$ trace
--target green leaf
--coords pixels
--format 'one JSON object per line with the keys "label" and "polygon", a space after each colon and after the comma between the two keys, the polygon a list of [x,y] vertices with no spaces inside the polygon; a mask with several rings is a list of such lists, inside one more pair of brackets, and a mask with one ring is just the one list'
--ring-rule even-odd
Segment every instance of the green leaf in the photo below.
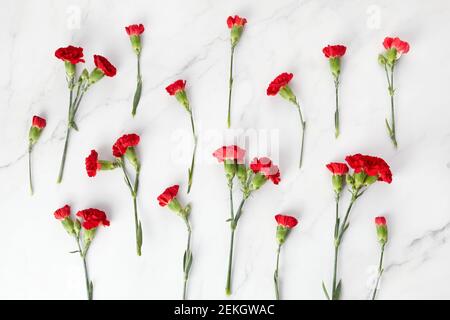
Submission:
{"label": "green leaf", "polygon": [[140,220],[138,223],[137,234],[137,239],[136,239],[138,248],[139,256],[141,252],[142,242],[143,244],[142,228]]}
{"label": "green leaf", "polygon": [[89,291],[89,300],[92,300],[93,298],[93,285],[92,281],[90,281],[89,286],[88,293]]}
{"label": "green leaf", "polygon": [[327,299],[328,300],[330,300],[330,297],[327,290],[325,285],[323,281],[322,282],[322,288]]}
{"label": "green leaf", "polygon": [[333,296],[333,300],[340,300],[341,291],[342,287],[342,283],[340,279],[339,281]]}
{"label": "green leaf", "polygon": [[74,250],[76,251],[72,251],[68,252],[71,254],[77,253],[81,252],[78,250]]}
{"label": "green leaf", "polygon": [[137,85],[136,90],[134,96],[133,102],[132,115],[135,116],[137,108],[138,105],[141,97],[142,85],[142,81],[140,78],[137,82]]}
{"label": "green leaf", "polygon": [[385,123],[388,131],[389,136],[392,136],[393,134],[392,130],[389,124],[387,119],[385,119]]}

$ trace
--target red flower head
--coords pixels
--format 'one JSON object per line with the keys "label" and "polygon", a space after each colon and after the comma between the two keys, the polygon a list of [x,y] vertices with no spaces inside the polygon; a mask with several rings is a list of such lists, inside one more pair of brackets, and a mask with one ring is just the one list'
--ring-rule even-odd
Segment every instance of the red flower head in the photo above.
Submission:
{"label": "red flower head", "polygon": [[386,226],[387,222],[386,223],[386,218],[382,216],[378,216],[380,217],[376,217],[375,220],[375,224],[378,226]]}
{"label": "red flower head", "polygon": [[286,72],[279,75],[272,81],[267,89],[267,95],[272,96],[274,96],[278,94],[281,88],[286,87],[293,77],[293,73],[286,73]]}
{"label": "red flower head", "polygon": [[250,164],[250,169],[255,173],[260,173],[277,185],[280,181],[280,174],[278,166],[272,164],[272,162],[269,158],[265,157],[260,157],[262,158],[254,158],[252,162]]}
{"label": "red flower head", "polygon": [[71,210],[70,206],[66,205],[64,207],[57,209],[54,213],[54,217],[58,220],[63,220],[68,217],[70,216],[70,212]]}
{"label": "red flower head", "polygon": [[145,29],[143,24],[134,24],[126,27],[125,28],[126,31],[129,36],[137,36],[141,35],[144,31]]}
{"label": "red flower head", "polygon": [[233,26],[242,27],[247,23],[247,19],[245,18],[240,17],[237,15],[233,16],[229,16],[227,19],[227,24],[229,29],[231,29]]}
{"label": "red flower head", "polygon": [[126,152],[128,147],[133,147],[139,144],[140,138],[137,134],[125,134],[117,140],[114,144],[112,148],[113,151],[113,155],[118,158],[124,156]]}
{"label": "red flower head", "polygon": [[339,163],[333,162],[326,165],[326,166],[329,170],[329,171],[333,173],[333,175],[343,175],[347,174],[349,170],[348,166],[344,163]]}
{"label": "red flower head", "polygon": [[46,120],[45,119],[38,116],[33,116],[32,122],[32,126],[37,128],[41,129],[45,128],[46,124]]}
{"label": "red flower head", "polygon": [[163,207],[169,204],[177,195],[179,189],[179,185],[174,185],[164,190],[166,191],[159,195],[157,199],[159,203],[159,205]]}
{"label": "red flower head", "polygon": [[213,154],[213,156],[217,158],[219,162],[222,162],[226,160],[234,160],[238,162],[239,163],[243,163],[243,160],[245,156],[246,150],[242,149],[235,145],[230,145],[232,146],[224,146],[216,150]]}
{"label": "red flower head", "polygon": [[70,62],[72,64],[76,64],[80,62],[84,63],[85,62],[83,58],[83,48],[79,47],[75,47],[70,45],[68,47],[64,47],[60,48],[55,51],[55,55],[57,58],[67,62]]}
{"label": "red flower head", "polygon": [[356,154],[351,156],[347,156],[345,159],[349,166],[354,169],[355,173],[363,172],[369,176],[377,176],[379,181],[390,183],[392,182],[392,174],[389,166],[383,159],[376,157],[365,155],[360,154]]}
{"label": "red flower head", "polygon": [[109,77],[112,77],[116,75],[116,69],[105,57],[98,55],[94,55],[94,62],[97,68],[101,70],[104,74],[105,75]]}
{"label": "red flower head", "polygon": [[286,215],[278,214],[275,217],[275,219],[278,224],[278,225],[282,226],[286,228],[292,229],[293,228],[298,224],[298,220],[294,217]]}
{"label": "red flower head", "polygon": [[176,94],[180,91],[184,91],[185,89],[186,81],[184,80],[178,80],[166,87],[166,91],[172,96]]}
{"label": "red flower head", "polygon": [[82,223],[83,228],[87,230],[93,229],[98,227],[99,225],[108,226],[110,225],[110,221],[108,220],[106,215],[105,212],[97,209],[91,208],[79,211],[76,215],[84,220]]}
{"label": "red flower head", "polygon": [[98,160],[98,154],[95,150],[91,150],[90,156],[86,157],[85,162],[86,170],[89,177],[93,177],[96,176],[97,171],[101,169],[101,165]]}
{"label": "red flower head", "polygon": [[328,45],[328,46],[323,48],[323,50],[322,50],[326,58],[338,58],[343,56],[346,52],[346,47],[342,45]]}
{"label": "red flower head", "polygon": [[386,37],[383,42],[383,45],[386,50],[388,50],[392,48],[396,48],[397,53],[402,54],[407,54],[409,50],[409,46],[408,42],[403,41],[399,38],[397,37],[393,38],[389,37]]}

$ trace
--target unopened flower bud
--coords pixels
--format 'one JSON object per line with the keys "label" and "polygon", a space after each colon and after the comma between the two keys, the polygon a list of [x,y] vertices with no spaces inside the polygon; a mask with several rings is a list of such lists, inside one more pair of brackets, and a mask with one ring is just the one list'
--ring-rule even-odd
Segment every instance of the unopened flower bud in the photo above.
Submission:
{"label": "unopened flower bud", "polygon": [[387,225],[385,217],[380,216],[375,218],[376,229],[378,240],[382,245],[386,244],[388,240],[388,232]]}
{"label": "unopened flower bud", "polygon": [[74,226],[74,231],[76,236],[78,237],[81,229],[81,224],[79,220],[77,219],[75,219]]}
{"label": "unopened flower bud", "polygon": [[379,54],[378,58],[378,62],[382,65],[384,66],[387,62],[386,58],[383,54]]}
{"label": "unopened flower bud", "polygon": [[241,164],[237,164],[237,170],[236,174],[239,180],[242,185],[245,185],[247,180],[247,169],[245,165]]}

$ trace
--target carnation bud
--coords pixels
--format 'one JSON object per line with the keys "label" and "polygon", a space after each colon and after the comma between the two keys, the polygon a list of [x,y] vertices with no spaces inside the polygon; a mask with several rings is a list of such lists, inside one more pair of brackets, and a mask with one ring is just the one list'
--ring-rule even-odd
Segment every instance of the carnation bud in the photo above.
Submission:
{"label": "carnation bud", "polygon": [[76,236],[78,237],[81,229],[81,224],[79,220],[77,219],[75,219],[74,226],[74,231]]}
{"label": "carnation bud", "polygon": [[379,54],[378,58],[378,62],[382,65],[383,65],[383,66],[387,63],[386,58],[383,54]]}
{"label": "carnation bud", "polygon": [[342,190],[344,183],[344,181],[345,175],[333,175],[332,178],[332,183],[335,193],[340,194]]}
{"label": "carnation bud", "polygon": [[175,95],[175,97],[180,104],[188,111],[190,111],[189,103],[186,92],[185,90],[178,90]]}
{"label": "carnation bud", "polygon": [[65,230],[71,235],[75,234],[74,225],[74,223],[70,217],[67,217],[61,221],[62,224]]}
{"label": "carnation bud", "polygon": [[355,183],[355,187],[358,188],[362,187],[365,183],[365,182],[367,175],[363,172],[358,172],[360,173],[355,173],[354,176]]}
{"label": "carnation bud", "polygon": [[71,63],[72,62],[66,61],[64,62],[65,66],[66,73],[68,77],[70,79],[74,77],[76,70],[76,65]]}
{"label": "carnation bud", "polygon": [[173,198],[168,204],[168,208],[174,212],[179,215],[182,215],[183,213],[183,209],[177,198]]}
{"label": "carnation bud", "polygon": [[276,236],[277,240],[280,245],[284,243],[288,234],[289,234],[290,230],[290,228],[280,225],[278,225],[277,228],[276,232]]}
{"label": "carnation bud", "polygon": [[251,189],[253,190],[257,190],[266,183],[267,179],[264,175],[260,173],[256,173],[253,178],[251,182]]}
{"label": "carnation bud", "polygon": [[279,94],[285,99],[293,103],[296,103],[297,101],[296,97],[292,90],[291,89],[288,85],[286,85],[279,90]]}
{"label": "carnation bud", "polygon": [[97,68],[94,68],[92,72],[90,73],[89,78],[89,84],[93,84],[95,83],[104,77],[104,72]]}
{"label": "carnation bud", "polygon": [[232,180],[233,179],[235,175],[237,170],[237,166],[234,160],[224,160],[224,167],[226,175],[228,180]]}
{"label": "carnation bud", "polygon": [[136,154],[135,148],[133,147],[128,147],[125,153],[125,156],[129,162],[133,165],[136,170],[139,168],[140,164]]}
{"label": "carnation bud", "polygon": [[43,130],[38,127],[34,126],[31,126],[29,133],[29,140],[31,145],[34,145],[38,140],[40,136],[42,131]]}
{"label": "carnation bud", "polygon": [[110,161],[103,160],[99,160],[98,162],[101,166],[101,170],[112,170],[118,167],[118,163]]}
{"label": "carnation bud", "polygon": [[141,51],[141,45],[140,36],[138,35],[131,35],[130,38],[130,42],[131,40],[132,47],[136,54],[139,55]]}
{"label": "carnation bud", "polygon": [[245,184],[247,180],[247,168],[242,164],[237,164],[237,172],[236,174],[239,180],[242,185],[246,185]]}
{"label": "carnation bud", "polygon": [[353,189],[355,185],[355,180],[353,175],[347,174],[346,177],[346,183],[352,187]]}
{"label": "carnation bud", "polygon": [[333,58],[329,58],[329,62],[331,71],[334,77],[336,78],[339,76],[340,72],[340,61],[339,57],[331,57]]}
{"label": "carnation bud", "polygon": [[89,78],[89,73],[87,69],[85,69],[87,68],[83,69],[82,74],[81,72],[80,79],[83,81],[87,81]]}
{"label": "carnation bud", "polygon": [[232,47],[235,47],[238,42],[239,41],[241,36],[243,32],[243,26],[234,25],[231,29],[230,34],[231,32],[231,43]]}
{"label": "carnation bud", "polygon": [[370,185],[374,183],[378,180],[378,177],[376,176],[367,176],[365,180],[365,185],[369,186]]}
{"label": "carnation bud", "polygon": [[397,58],[397,50],[395,48],[391,48],[386,51],[386,55],[387,61],[389,65],[393,65],[395,62]]}
{"label": "carnation bud", "polygon": [[84,240],[85,246],[89,246],[87,245],[94,239],[96,231],[96,228],[91,228],[93,229],[84,229]]}
{"label": "carnation bud", "polygon": [[378,240],[382,245],[386,244],[388,240],[388,231],[386,223],[386,219],[383,217],[376,217],[375,219],[376,229]]}

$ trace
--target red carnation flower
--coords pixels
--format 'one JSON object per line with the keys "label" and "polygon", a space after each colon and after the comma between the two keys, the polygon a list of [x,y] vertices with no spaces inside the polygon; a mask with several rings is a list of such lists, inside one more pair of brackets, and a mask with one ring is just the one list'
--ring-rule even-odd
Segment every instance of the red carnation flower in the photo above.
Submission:
{"label": "red carnation flower", "polygon": [[262,158],[254,158],[252,162],[250,164],[250,169],[255,173],[259,173],[263,174],[266,178],[271,180],[274,184],[278,184],[280,181],[280,174],[278,166],[272,164],[272,162],[269,158],[265,157],[260,157]]}
{"label": "red carnation flower", "polygon": [[105,212],[94,208],[91,208],[79,211],[76,215],[84,220],[82,223],[83,228],[87,230],[94,229],[92,228],[97,228],[99,225],[108,226],[110,225],[110,221],[108,220],[106,215]]}
{"label": "red carnation flower", "polygon": [[133,147],[139,144],[140,140],[140,137],[136,134],[125,134],[117,140],[114,144],[112,148],[113,152],[113,155],[118,158],[123,156],[126,152],[128,147]]}
{"label": "red carnation flower", "polygon": [[354,169],[355,173],[363,172],[370,176],[377,176],[379,181],[390,183],[392,182],[392,173],[389,166],[383,159],[376,157],[365,155],[360,154],[356,154],[351,156],[347,156],[345,159],[349,166]]}
{"label": "red carnation flower", "polygon": [[145,29],[143,24],[135,24],[125,27],[125,29],[126,31],[129,36],[137,36],[143,33]]}
{"label": "red carnation flower", "polygon": [[180,91],[185,90],[186,81],[184,80],[178,80],[166,87],[166,91],[172,96],[176,94]]}
{"label": "red carnation flower", "polygon": [[70,45],[68,47],[64,47],[60,48],[55,51],[55,56],[59,59],[69,62],[73,64],[76,64],[80,62],[84,63],[85,61],[83,58],[83,48],[79,47],[75,47]]}
{"label": "red carnation flower", "polygon": [[408,42],[404,41],[397,37],[393,38],[390,37],[386,37],[383,42],[383,45],[386,50],[388,50],[392,48],[395,48],[398,53],[402,54],[406,54],[409,50],[409,46]]}
{"label": "red carnation flower", "polygon": [[237,15],[233,16],[229,16],[227,19],[227,24],[230,29],[234,26],[242,27],[247,23],[247,19],[245,18],[240,17]]}
{"label": "red carnation flower", "polygon": [[378,226],[385,226],[387,224],[386,219],[385,217],[381,216],[377,217],[375,219],[375,224]]}
{"label": "red carnation flower", "polygon": [[293,77],[293,73],[285,73],[287,72],[283,73],[278,76],[272,81],[267,89],[267,95],[272,96],[273,96],[277,95],[281,88],[285,86],[290,82]]}
{"label": "red carnation flower", "polygon": [[278,214],[275,217],[276,220],[278,224],[279,225],[290,229],[295,227],[298,223],[298,220],[294,217],[286,215]]}
{"label": "red carnation flower", "polygon": [[179,185],[174,185],[164,190],[166,191],[164,191],[161,195],[159,195],[157,199],[159,203],[159,205],[163,207],[169,204],[177,195],[179,189]]}
{"label": "red carnation flower", "polygon": [[328,46],[323,48],[323,50],[322,50],[326,58],[333,58],[342,57],[346,52],[346,47],[342,45],[328,45]]}
{"label": "red carnation flower", "polygon": [[94,55],[94,62],[97,68],[101,70],[106,76],[111,77],[115,76],[116,74],[116,69],[105,57],[98,55]]}
{"label": "red carnation flower", "polygon": [[225,160],[234,160],[240,163],[242,163],[245,156],[246,150],[242,149],[235,145],[230,145],[232,146],[224,146],[216,150],[213,154],[213,156],[217,158],[219,162],[223,162]]}
{"label": "red carnation flower", "polygon": [[86,170],[89,177],[93,177],[96,176],[97,171],[101,169],[101,165],[98,161],[98,154],[95,150],[91,150],[90,156],[86,157],[85,162]]}
{"label": "red carnation flower", "polygon": [[54,215],[57,220],[63,220],[68,217],[70,216],[70,212],[71,210],[70,206],[66,205],[65,206],[61,208],[56,210],[54,213]]}
{"label": "red carnation flower", "polygon": [[326,165],[326,166],[333,174],[334,175],[343,175],[347,174],[349,170],[348,166],[344,163],[339,163],[333,162]]}
{"label": "red carnation flower", "polygon": [[42,129],[46,127],[46,121],[45,119],[38,116],[33,116],[32,122],[32,126],[37,128]]}

